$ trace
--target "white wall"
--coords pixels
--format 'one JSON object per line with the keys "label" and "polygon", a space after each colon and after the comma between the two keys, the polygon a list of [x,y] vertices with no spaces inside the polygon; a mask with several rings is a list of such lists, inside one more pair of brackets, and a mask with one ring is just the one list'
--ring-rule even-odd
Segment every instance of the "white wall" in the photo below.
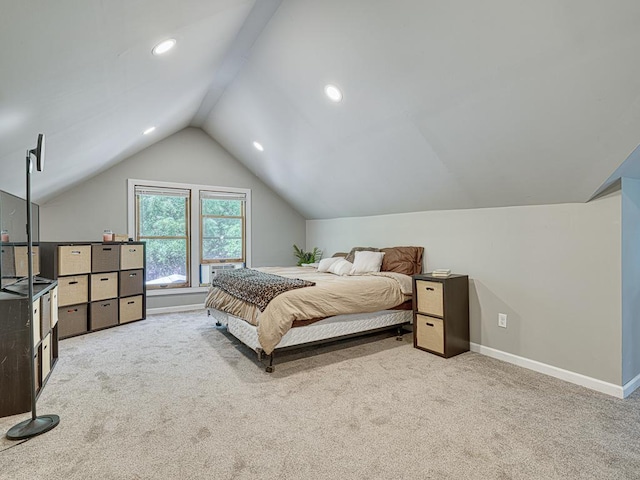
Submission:
{"label": "white wall", "polygon": [[622,376],[623,384],[629,382],[640,374],[640,180],[623,177],[622,182],[622,317]]}
{"label": "white wall", "polygon": [[[437,268],[449,268],[456,273],[468,274],[470,278],[470,325],[472,342],[621,386],[621,197],[619,192],[589,203],[422,212],[391,215],[307,221],[307,248],[320,247],[328,256],[337,251],[347,251],[354,246],[377,246],[416,245],[425,247],[425,271]],[[497,327],[497,313],[508,314],[508,329]]]}
{"label": "white wall", "polygon": [[[305,233],[305,219],[203,131],[196,128],[187,128],[157,143],[42,205],[41,206],[41,241],[101,241],[103,229],[109,228],[118,233],[127,233],[127,178],[173,182],[247,188],[252,190],[252,266],[285,265],[295,265],[292,244],[304,245]],[[148,308],[203,303],[204,294],[148,297]]]}

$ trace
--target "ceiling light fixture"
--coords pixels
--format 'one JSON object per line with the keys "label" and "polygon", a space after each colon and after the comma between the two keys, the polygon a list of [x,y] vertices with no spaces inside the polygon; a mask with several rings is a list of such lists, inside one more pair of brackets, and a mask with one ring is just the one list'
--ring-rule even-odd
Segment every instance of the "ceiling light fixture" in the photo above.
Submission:
{"label": "ceiling light fixture", "polygon": [[147,135],[155,131],[156,127],[154,126],[147,128],[143,133],[143,135]]}
{"label": "ceiling light fixture", "polygon": [[255,141],[254,140],[253,145],[258,151],[264,151],[264,148],[259,142]]}
{"label": "ceiling light fixture", "polygon": [[325,86],[324,90],[329,99],[336,103],[341,101],[343,97],[343,95],[339,88],[337,86],[330,84],[329,84]]}
{"label": "ceiling light fixture", "polygon": [[172,38],[163,41],[158,44],[152,49],[152,53],[155,55],[161,55],[167,52],[173,48],[176,44],[176,40]]}

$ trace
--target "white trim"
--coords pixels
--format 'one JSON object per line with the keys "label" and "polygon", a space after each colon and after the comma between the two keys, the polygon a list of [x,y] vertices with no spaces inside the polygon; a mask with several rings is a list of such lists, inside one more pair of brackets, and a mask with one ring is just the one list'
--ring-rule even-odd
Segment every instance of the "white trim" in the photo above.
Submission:
{"label": "white trim", "polygon": [[623,385],[623,394],[624,398],[625,398],[635,391],[636,389],[640,387],[640,374],[637,375],[637,376],[630,381]]}
{"label": "white trim", "polygon": [[191,305],[183,305],[163,307],[147,308],[146,311],[147,315],[167,313],[186,312],[188,311],[201,310],[205,311],[205,307],[204,304],[193,304]]}
{"label": "white trim", "polygon": [[147,297],[161,296],[170,295],[191,294],[206,293],[208,292],[208,287],[188,287],[183,288],[178,288],[156,289],[152,289],[154,290],[147,289],[146,293]]}
{"label": "white trim", "polygon": [[[626,397],[623,387],[577,373],[566,370],[553,366],[481,345],[471,342],[470,345],[470,350],[487,356],[513,364],[541,373],[603,393],[619,398]],[[640,375],[631,382],[637,382],[636,389],[640,384]]]}

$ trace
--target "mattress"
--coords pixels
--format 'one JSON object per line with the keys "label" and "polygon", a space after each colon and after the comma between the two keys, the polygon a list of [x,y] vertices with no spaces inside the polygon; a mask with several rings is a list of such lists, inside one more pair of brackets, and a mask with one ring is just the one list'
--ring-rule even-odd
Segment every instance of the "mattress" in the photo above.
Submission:
{"label": "mattress", "polygon": [[[333,316],[303,327],[292,328],[282,338],[275,348],[275,350],[288,347],[364,332],[408,323],[412,322],[412,311],[406,310],[385,310],[376,312]],[[217,321],[226,326],[229,332],[252,349],[256,351],[262,351],[258,337],[257,327],[237,317],[211,308],[210,313]]]}

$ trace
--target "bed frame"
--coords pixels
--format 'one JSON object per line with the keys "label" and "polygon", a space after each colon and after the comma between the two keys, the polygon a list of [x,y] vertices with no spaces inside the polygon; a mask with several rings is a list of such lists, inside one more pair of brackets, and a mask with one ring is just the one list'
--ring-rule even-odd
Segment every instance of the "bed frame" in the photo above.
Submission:
{"label": "bed frame", "polygon": [[[405,332],[402,327],[412,322],[412,310],[384,310],[376,312],[333,316],[308,325],[290,329],[283,337],[273,352],[269,355],[269,365],[264,369],[269,373],[274,371],[274,353],[296,348],[313,345],[396,328],[398,333],[397,340],[402,340],[402,336]],[[239,340],[257,353],[260,363],[264,354],[258,339],[257,327],[242,319],[216,309],[208,308],[208,315],[213,316],[216,321],[216,326],[226,326],[227,330]]]}

